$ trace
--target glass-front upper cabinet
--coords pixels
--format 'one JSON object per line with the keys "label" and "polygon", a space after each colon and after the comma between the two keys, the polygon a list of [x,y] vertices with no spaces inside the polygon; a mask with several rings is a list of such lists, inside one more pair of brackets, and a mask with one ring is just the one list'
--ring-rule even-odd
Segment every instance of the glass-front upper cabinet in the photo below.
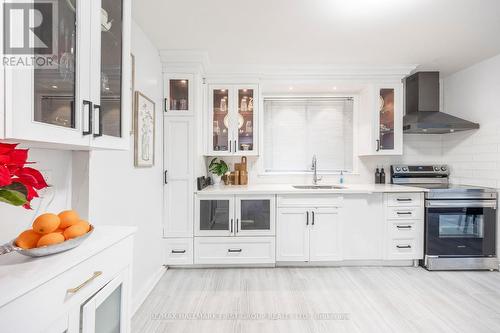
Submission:
{"label": "glass-front upper cabinet", "polygon": [[100,63],[98,74],[99,85],[92,88],[98,97],[94,97],[93,114],[93,145],[97,147],[110,146],[117,148],[128,148],[130,116],[125,116],[126,110],[132,109],[131,93],[129,88],[131,83],[130,52],[130,29],[126,22],[129,22],[127,14],[130,5],[129,0],[99,0],[100,6],[94,6],[94,13],[99,10],[99,21],[93,20],[94,34],[98,36],[98,48],[100,52],[94,59]]}
{"label": "glass-front upper cabinet", "polygon": [[275,214],[274,207],[274,196],[236,196],[236,235],[274,235],[274,218]]}
{"label": "glass-front upper cabinet", "polygon": [[212,84],[209,88],[209,118],[211,122],[208,126],[210,135],[207,155],[213,156],[242,155],[257,155],[257,123],[258,95],[257,86],[253,85],[246,86],[238,85],[214,86]]}
{"label": "glass-front upper cabinet", "polygon": [[376,149],[383,150],[394,150],[394,135],[395,129],[394,116],[395,118],[394,105],[395,97],[393,88],[383,88],[379,90],[379,129],[378,148]]}
{"label": "glass-front upper cabinet", "polygon": [[[34,12],[33,19],[40,23],[30,31],[25,31],[25,35],[32,34],[36,43],[31,46],[17,43],[14,39],[14,34],[4,34],[7,38],[4,42],[2,51],[11,61],[5,68],[5,138],[82,146],[89,146],[90,125],[88,115],[90,111],[89,90],[89,73],[90,41],[88,37],[90,24],[90,8],[86,1],[76,0],[44,2],[5,3],[3,15],[6,21],[4,26],[13,29],[24,29],[15,24]],[[83,20],[82,24],[77,24],[77,20]]]}
{"label": "glass-front upper cabinet", "polygon": [[211,145],[210,150],[216,154],[223,153],[233,153],[234,149],[232,131],[232,115],[230,111],[232,104],[232,98],[231,89],[227,87],[213,87],[210,91],[210,101],[209,99],[211,114],[211,141],[210,139]]}
{"label": "glass-front upper cabinet", "polygon": [[374,142],[375,145],[374,150],[374,154],[391,155],[402,154],[402,139],[403,134],[402,123],[402,90],[400,85],[384,85],[375,87],[376,102],[375,111],[376,115],[375,120],[376,127],[374,131],[375,135]]}
{"label": "glass-front upper cabinet", "polygon": [[178,115],[193,115],[193,90],[194,76],[191,74],[180,74],[164,73],[164,110],[167,114]]}

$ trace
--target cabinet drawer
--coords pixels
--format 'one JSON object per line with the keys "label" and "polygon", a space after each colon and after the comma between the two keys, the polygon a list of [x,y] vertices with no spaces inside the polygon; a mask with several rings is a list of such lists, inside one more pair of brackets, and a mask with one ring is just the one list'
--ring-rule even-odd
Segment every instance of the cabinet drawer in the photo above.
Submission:
{"label": "cabinet drawer", "polygon": [[387,206],[392,207],[415,207],[422,206],[422,197],[421,193],[388,193],[387,196]]}
{"label": "cabinet drawer", "polygon": [[[82,303],[116,276],[121,271],[130,265],[129,261],[132,257],[133,238],[129,237],[94,256],[80,263],[56,277],[0,308],[0,321],[4,330],[12,332],[37,332],[49,326],[53,320],[69,309]],[[11,314],[29,314],[30,320],[19,320],[20,316],[15,316]],[[80,290],[72,293],[67,290],[79,286],[88,281]],[[94,277],[94,272],[101,272],[101,274]]]}
{"label": "cabinet drawer", "polygon": [[308,194],[303,195],[284,195],[278,196],[278,207],[306,207],[310,208],[327,207],[341,207],[343,202],[343,197],[339,195],[331,194]]}
{"label": "cabinet drawer", "polygon": [[193,264],[193,238],[165,238],[166,252],[166,265],[188,265]]}
{"label": "cabinet drawer", "polygon": [[403,221],[389,221],[388,230],[388,234],[390,239],[411,239],[409,238],[420,239],[419,234],[421,231],[420,225],[421,221],[415,220],[405,220]]}
{"label": "cabinet drawer", "polygon": [[422,248],[417,238],[409,238],[405,239],[393,239],[389,240],[388,257],[387,259],[392,260],[398,260],[405,259],[407,260],[422,259]]}
{"label": "cabinet drawer", "polygon": [[422,219],[423,217],[423,208],[421,207],[387,207],[386,211],[387,215],[387,219],[392,220],[403,220]]}
{"label": "cabinet drawer", "polygon": [[194,260],[195,264],[256,264],[275,263],[275,237],[195,237],[194,245],[195,253]]}

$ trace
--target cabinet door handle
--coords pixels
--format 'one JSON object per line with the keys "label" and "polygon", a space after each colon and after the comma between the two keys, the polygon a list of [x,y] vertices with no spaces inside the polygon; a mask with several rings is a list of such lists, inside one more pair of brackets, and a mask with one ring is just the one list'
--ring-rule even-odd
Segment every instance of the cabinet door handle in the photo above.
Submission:
{"label": "cabinet door handle", "polygon": [[397,215],[412,215],[412,212],[397,212]]}
{"label": "cabinet door handle", "polygon": [[168,101],[168,98],[164,98],[164,112],[168,112],[168,103],[167,105]]}
{"label": "cabinet door handle", "polygon": [[101,271],[95,271],[92,276],[81,284],[76,287],[68,289],[67,288],[67,293],[71,293],[74,294],[81,290],[83,288],[92,281],[101,275],[102,275],[103,272]]}
{"label": "cabinet door handle", "polygon": [[231,253],[241,253],[242,251],[242,249],[228,249],[228,252]]}
{"label": "cabinet door handle", "polygon": [[377,144],[376,149],[377,152],[380,151],[381,148],[380,141],[378,138],[376,141]]}
{"label": "cabinet door handle", "polygon": [[314,227],[315,223],[315,212],[313,211],[311,212],[312,216],[312,224]]}
{"label": "cabinet door handle", "polygon": [[237,144],[235,139],[234,141],[234,151],[236,154],[237,150]]}
{"label": "cabinet door handle", "polygon": [[230,154],[232,151],[232,143],[230,140],[229,142]]}
{"label": "cabinet door handle", "polygon": [[306,215],[306,226],[309,225],[309,213],[307,210]]}
{"label": "cabinet door handle", "polygon": [[230,232],[232,235],[233,231],[233,219],[231,219],[230,224],[231,224],[230,227]]}
{"label": "cabinet door handle", "polygon": [[[90,135],[92,132],[92,102],[87,100],[83,100],[83,106],[82,115],[84,119],[85,117],[85,110],[87,110],[88,114],[88,129],[86,130],[83,129],[84,127],[82,123],[82,132],[83,136]],[[85,107],[88,106],[87,108]]]}
{"label": "cabinet door handle", "polygon": [[172,250],[171,253],[174,254],[182,254],[186,253],[186,250]]}
{"label": "cabinet door handle", "polygon": [[236,233],[240,232],[239,231],[239,219],[236,219]]}
{"label": "cabinet door handle", "polygon": [[409,249],[412,247],[409,245],[397,245],[396,247],[400,249]]}
{"label": "cabinet door handle", "polygon": [[398,225],[397,228],[400,229],[410,229],[413,227],[406,225],[407,226],[402,226]]}
{"label": "cabinet door handle", "polygon": [[396,200],[399,202],[410,202],[413,200],[410,198],[397,198]]}
{"label": "cabinet door handle", "polygon": [[168,184],[168,170],[165,170],[164,173],[164,184]]}
{"label": "cabinet door handle", "polygon": [[101,106],[96,104],[94,104],[94,111],[98,111],[98,115],[96,117],[96,118],[98,121],[98,132],[93,134],[94,137],[98,137],[102,136],[102,117]]}

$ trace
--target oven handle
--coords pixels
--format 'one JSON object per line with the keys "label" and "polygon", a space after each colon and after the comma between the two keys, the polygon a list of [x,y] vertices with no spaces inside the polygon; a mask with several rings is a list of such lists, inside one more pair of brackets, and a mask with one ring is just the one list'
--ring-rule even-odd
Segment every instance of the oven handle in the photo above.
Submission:
{"label": "oven handle", "polygon": [[471,208],[475,207],[482,208],[490,208],[497,209],[497,200],[426,200],[425,206],[428,208]]}

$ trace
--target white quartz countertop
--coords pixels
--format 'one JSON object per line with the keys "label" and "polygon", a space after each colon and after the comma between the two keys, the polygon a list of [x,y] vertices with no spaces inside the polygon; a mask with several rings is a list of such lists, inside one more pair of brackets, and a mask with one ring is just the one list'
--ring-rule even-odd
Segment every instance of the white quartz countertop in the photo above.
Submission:
{"label": "white quartz countertop", "polygon": [[136,232],[136,227],[103,226],[95,226],[94,232],[79,246],[71,250],[61,253],[39,258],[32,258],[13,252],[0,256],[0,307],[1,307],[18,297],[59,275],[89,258]]}
{"label": "white quartz countertop", "polygon": [[[199,195],[250,194],[338,194],[383,193],[398,193],[421,192],[426,192],[427,190],[423,188],[389,184],[342,184],[343,189],[296,189],[290,184],[256,184],[254,185],[231,185],[209,186],[202,190],[195,192]],[[334,185],[339,186],[338,184],[319,184],[322,185]],[[307,184],[299,184],[302,185],[309,185]]]}

